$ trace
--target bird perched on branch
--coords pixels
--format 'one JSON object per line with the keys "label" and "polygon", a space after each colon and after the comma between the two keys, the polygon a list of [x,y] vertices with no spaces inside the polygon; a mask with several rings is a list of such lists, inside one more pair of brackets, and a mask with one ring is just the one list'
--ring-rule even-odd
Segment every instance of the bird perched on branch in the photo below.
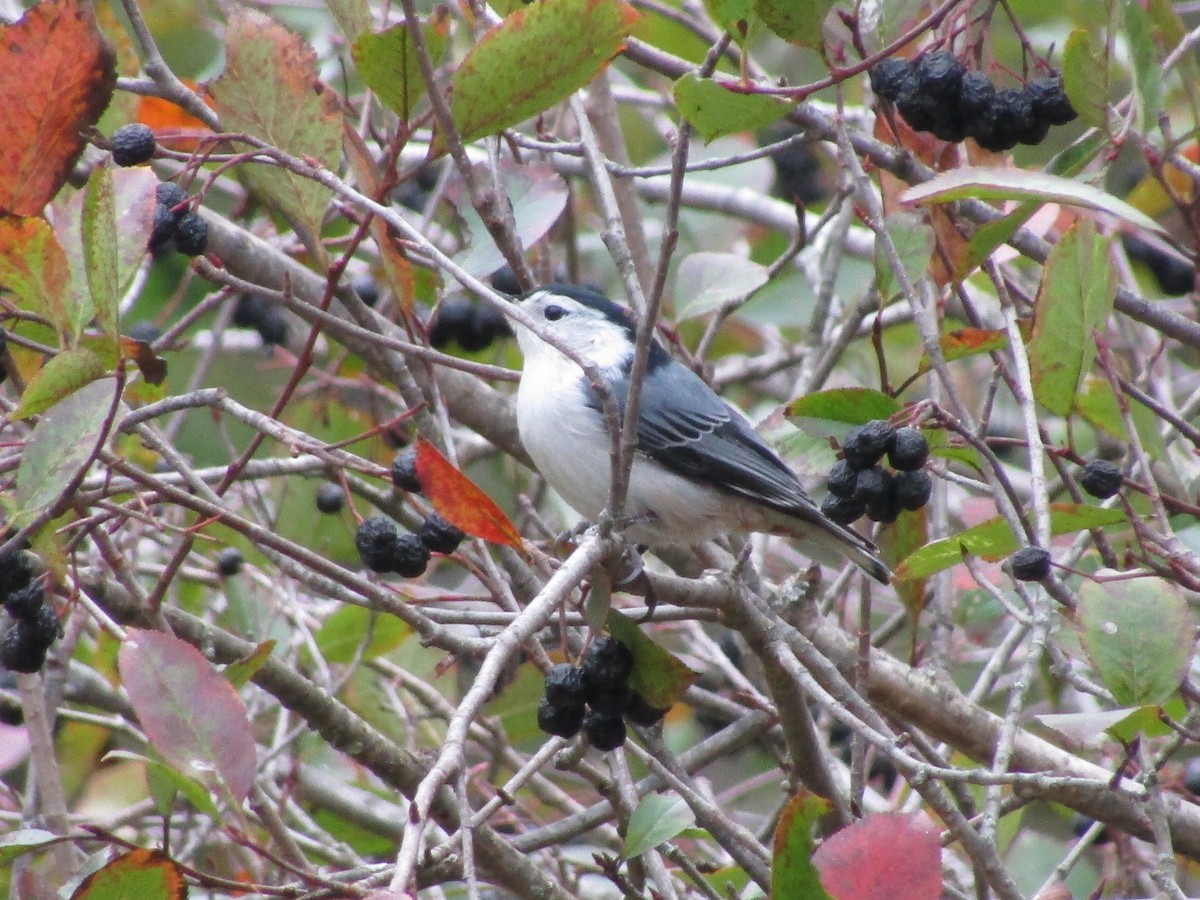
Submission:
{"label": "bird perched on branch", "polygon": [[[794,473],[753,429],[748,420],[655,341],[651,345],[639,403],[635,453],[626,497],[627,539],[651,546],[698,543],[728,533],[765,532],[795,537],[810,558],[836,567],[846,557],[885,585],[891,574],[869,540],[827,518],[807,495]],[[580,364],[526,327],[515,327],[524,362],[517,398],[518,429],[526,450],[551,487],[581,515],[594,521],[608,504],[611,487],[611,443],[602,400]],[[519,301],[521,309],[556,343],[593,365],[623,416],[635,352],[636,327],[629,313],[596,290],[576,285],[554,284],[530,292]]]}

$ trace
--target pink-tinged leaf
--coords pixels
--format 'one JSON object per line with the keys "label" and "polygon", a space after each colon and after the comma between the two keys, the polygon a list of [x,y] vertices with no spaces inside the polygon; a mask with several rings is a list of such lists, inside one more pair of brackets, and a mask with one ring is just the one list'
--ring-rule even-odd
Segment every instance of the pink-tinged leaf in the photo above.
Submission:
{"label": "pink-tinged leaf", "polygon": [[256,767],[256,750],[245,708],[232,685],[216,671],[197,649],[170,634],[131,628],[119,654],[119,667],[123,683],[148,738],[165,759],[182,771],[220,789],[232,803],[240,805],[251,789]]}
{"label": "pink-tinged leaf", "polygon": [[59,331],[66,333],[70,330],[66,299],[71,276],[66,252],[45,219],[19,217],[0,214],[0,282],[16,294],[22,308],[45,318]]}
{"label": "pink-tinged leaf", "polygon": [[939,900],[942,894],[941,849],[938,829],[923,813],[911,815],[888,813],[870,816],[838,832],[823,843],[813,855],[813,861],[820,873],[821,883],[833,900]]}

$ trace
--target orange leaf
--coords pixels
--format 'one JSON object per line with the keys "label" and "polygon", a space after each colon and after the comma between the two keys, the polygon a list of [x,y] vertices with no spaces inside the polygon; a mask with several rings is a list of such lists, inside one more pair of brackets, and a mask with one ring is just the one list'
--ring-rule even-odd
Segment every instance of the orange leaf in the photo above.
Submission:
{"label": "orange leaf", "polygon": [[87,877],[71,896],[71,900],[89,900],[94,897],[153,897],[157,900],[187,900],[187,886],[178,865],[161,851],[146,849],[136,849],[120,856]]}
{"label": "orange leaf", "polygon": [[0,28],[0,109],[4,109],[5,137],[0,143],[0,210],[24,216],[37,215],[62,186],[86,143],[81,134],[95,124],[111,99],[116,80],[115,55],[98,30],[91,4],[77,0],[44,0],[13,24]]}
{"label": "orange leaf", "polygon": [[478,487],[456,468],[426,439],[419,437],[416,446],[416,472],[423,491],[440,515],[467,533],[491,542],[508,545],[520,549],[522,545],[522,538],[502,510]]}
{"label": "orange leaf", "polygon": [[[183,152],[191,152],[196,150],[202,138],[213,134],[204,122],[192,115],[176,104],[158,97],[142,96],[139,100],[136,119],[153,130],[159,143],[171,149]],[[216,104],[205,92],[202,97],[211,108]],[[184,80],[189,87],[196,89],[195,83]]]}

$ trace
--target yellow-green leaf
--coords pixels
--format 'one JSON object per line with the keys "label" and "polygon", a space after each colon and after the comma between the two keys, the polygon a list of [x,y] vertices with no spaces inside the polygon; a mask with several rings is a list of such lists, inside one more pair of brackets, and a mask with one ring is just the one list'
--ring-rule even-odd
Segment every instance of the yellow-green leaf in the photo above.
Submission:
{"label": "yellow-green leaf", "polygon": [[695,73],[687,73],[674,84],[673,94],[676,105],[681,115],[696,128],[706,143],[723,135],[755,130],[773,122],[790,112],[796,103],[778,97],[735,90],[714,79],[700,77]]}
{"label": "yellow-green leaf", "polygon": [[[411,118],[413,108],[424,95],[427,89],[418,64],[415,46],[407,24],[400,23],[378,33],[368,32],[362,34],[353,46],[353,55],[361,77],[382,101],[406,122]],[[447,16],[435,16],[421,26],[430,58],[436,64],[444,52],[449,33]]]}
{"label": "yellow-green leaf", "polygon": [[50,359],[29,382],[17,408],[9,417],[14,420],[20,420],[44,411],[84,386],[102,377],[105,373],[105,366],[98,355],[84,346],[58,354]]}

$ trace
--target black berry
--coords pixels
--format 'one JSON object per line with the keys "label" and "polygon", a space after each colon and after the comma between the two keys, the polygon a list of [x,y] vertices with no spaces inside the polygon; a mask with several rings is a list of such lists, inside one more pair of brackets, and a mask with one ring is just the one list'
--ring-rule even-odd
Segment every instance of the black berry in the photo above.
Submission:
{"label": "black berry", "polygon": [[919,510],[929,502],[932,491],[932,480],[929,474],[922,470],[901,472],[896,475],[894,485],[896,501],[901,508],[912,511]]}
{"label": "black berry", "polygon": [[403,450],[395,457],[391,467],[391,478],[394,485],[401,490],[412,493],[420,493],[422,489],[416,470],[416,450],[414,446]]}
{"label": "black berry", "polygon": [[901,507],[897,495],[894,478],[889,477],[885,489],[866,500],[866,516],[873,521],[883,523],[891,523],[897,519],[901,511]]}
{"label": "black berry", "polygon": [[574,737],[579,731],[584,721],[586,712],[583,703],[570,703],[556,704],[550,701],[548,697],[543,697],[539,703],[537,715],[538,726],[542,731],[552,735],[568,738]]}
{"label": "black berry", "polygon": [[914,68],[910,71],[901,84],[895,104],[905,120],[915,131],[931,131],[942,120],[947,108],[926,90]]}
{"label": "black berry", "polygon": [[626,738],[626,726],[620,715],[609,715],[589,710],[583,720],[583,730],[590,744],[597,749],[605,752],[617,749],[622,746]]}
{"label": "black berry", "polygon": [[393,556],[393,549],[399,537],[395,524],[388,517],[376,516],[364,520],[357,529],[355,535],[355,546],[364,565],[369,569],[376,572],[384,572],[391,571]]}
{"label": "black berry", "polygon": [[961,83],[965,70],[961,62],[952,54],[944,49],[921,54],[916,60],[913,66],[913,71],[923,88],[933,99],[949,108],[956,106],[959,98]]}
{"label": "black berry", "polygon": [[493,272],[489,277],[492,287],[498,292],[514,296],[524,293],[511,266],[505,264]]}
{"label": "black berry", "polygon": [[861,470],[857,474],[855,486],[852,496],[857,499],[867,503],[876,498],[884,495],[891,490],[894,476],[880,466],[876,465],[870,468]]}
{"label": "black berry", "polygon": [[438,306],[429,328],[429,342],[432,347],[441,349],[453,339],[461,344],[464,334],[471,343],[475,317],[475,307],[465,295],[455,294],[445,298]]}
{"label": "black berry", "polygon": [[1049,125],[1064,125],[1075,119],[1077,115],[1068,98],[1064,89],[1061,74],[1056,73],[1051,77],[1033,80],[1027,83],[1024,90],[1030,98],[1035,116]]}
{"label": "black berry", "polygon": [[257,331],[265,346],[280,345],[287,340],[287,322],[282,310],[260,296],[249,294],[244,294],[239,296],[232,320],[233,324],[238,327],[252,328]]}
{"label": "black berry", "polygon": [[606,715],[622,716],[629,704],[629,695],[634,691],[627,683],[623,683],[607,691],[592,691],[586,695],[589,708],[594,711]]}
{"label": "black berry", "polygon": [[378,286],[374,279],[368,273],[354,277],[351,283],[352,288],[362,302],[369,307],[374,307],[378,300],[379,296],[379,291]]}
{"label": "black berry", "polygon": [[1122,235],[1122,242],[1126,252],[1130,259],[1144,264],[1155,278],[1161,290],[1168,295],[1177,296],[1191,292],[1195,286],[1196,267],[1191,261],[1132,235]]}
{"label": "black berry", "polygon": [[111,142],[113,160],[119,166],[125,167],[141,164],[151,159],[156,148],[156,141],[153,131],[147,126],[138,122],[119,127],[112,135]]}
{"label": "black berry", "polygon": [[220,575],[224,577],[231,577],[238,574],[244,564],[244,559],[241,553],[237,548],[231,547],[227,547],[220,552],[217,557],[217,565]]}
{"label": "black berry", "polygon": [[1102,500],[1116,495],[1119,491],[1123,481],[1121,469],[1113,463],[1106,460],[1097,459],[1091,461],[1084,466],[1079,478],[1080,485],[1089,494]]}
{"label": "black berry", "polygon": [[208,231],[208,224],[203,218],[194,212],[190,212],[184,216],[177,222],[175,230],[175,244],[178,251],[190,257],[194,257],[204,254],[207,245]]}
{"label": "black berry", "polygon": [[586,697],[589,703],[593,703],[593,698],[599,698],[602,704],[613,694],[625,686],[633,667],[633,655],[629,648],[614,638],[605,636],[594,640],[585,653],[581,662],[582,681]]}
{"label": "black berry", "polygon": [[929,456],[929,446],[927,440],[918,429],[907,426],[896,430],[894,440],[887,453],[888,460],[892,467],[898,471],[907,472],[914,471],[923,467]]}
{"label": "black berry", "polygon": [[178,185],[172,182],[162,182],[156,188],[156,205],[148,247],[155,258],[161,258],[175,250],[175,235],[177,224],[188,211],[186,206],[181,206],[187,199],[187,193]]}
{"label": "black berry", "polygon": [[430,514],[422,524],[418,532],[421,542],[431,551],[446,554],[453,553],[466,536],[464,532],[435,512]]}
{"label": "black berry", "polygon": [[332,482],[324,482],[319,487],[316,493],[315,504],[319,512],[326,514],[338,514],[345,506],[345,497],[340,485]]}
{"label": "black berry", "polygon": [[44,653],[62,634],[61,626],[57,615],[52,607],[44,602],[38,609],[32,619],[17,621],[17,625],[22,629],[23,638],[28,644]]}
{"label": "black berry", "polygon": [[128,337],[148,344],[152,343],[162,335],[162,329],[149,320],[141,320],[130,325],[126,331]]}
{"label": "black berry", "polygon": [[821,503],[821,512],[829,519],[837,524],[848,525],[866,513],[866,502],[850,497],[840,497],[831,493]]}
{"label": "black berry", "polygon": [[1037,124],[1033,111],[1031,98],[1023,90],[1005,89],[997,92],[992,108],[980,121],[979,129],[974,135],[976,142],[984,149],[994,152],[1001,152],[1011,149],[1024,138],[1029,136]]}
{"label": "black berry", "polygon": [[873,91],[878,97],[893,102],[897,100],[903,83],[909,72],[911,67],[909,62],[901,58],[890,57],[882,60],[872,67],[869,74],[870,83]]}
{"label": "black berry", "polygon": [[1183,784],[1187,791],[1195,795],[1200,796],[1200,757],[1192,757],[1185,762],[1183,778]]}
{"label": "black berry", "polygon": [[33,620],[44,603],[45,593],[41,578],[32,581],[23,587],[8,594],[3,602],[6,611],[16,619]]}
{"label": "black berry", "polygon": [[649,705],[639,692],[630,689],[624,711],[624,715],[634,724],[644,727],[649,727],[656,724],[664,718],[669,710],[657,708]]}
{"label": "black berry", "polygon": [[5,595],[28,585],[36,573],[37,556],[25,550],[14,550],[0,560],[0,595]]}
{"label": "black berry", "polygon": [[417,535],[407,533],[397,536],[392,548],[389,569],[403,577],[411,578],[419,576],[426,571],[430,557],[429,550]]}
{"label": "black berry", "polygon": [[585,699],[581,672],[579,668],[568,663],[560,663],[553,666],[545,676],[544,695],[550,702],[557,705],[570,704],[584,705]]}
{"label": "black berry", "polygon": [[895,428],[885,420],[873,420],[853,429],[847,436],[842,445],[842,451],[845,459],[856,469],[867,469],[879,462],[894,440]]}
{"label": "black berry", "polygon": [[965,72],[961,80],[957,111],[966,126],[968,134],[976,134],[980,121],[995,104],[996,89],[986,74],[977,70]]}
{"label": "black berry", "polygon": [[1014,554],[1010,558],[1012,569],[1013,577],[1022,581],[1039,581],[1044,579],[1049,575],[1051,558],[1049,552],[1041,548],[1035,547],[1027,547]]}
{"label": "black berry", "polygon": [[858,474],[858,470],[851,465],[848,461],[843,459],[836,462],[830,470],[827,481],[827,487],[830,493],[839,497],[849,497],[853,495]]}
{"label": "black berry", "polygon": [[38,672],[45,663],[46,648],[37,646],[29,641],[26,623],[15,622],[0,637],[0,666],[13,672],[28,674]]}
{"label": "black berry", "polygon": [[[1075,813],[1072,820],[1072,830],[1076,837],[1081,837],[1089,831],[1091,827],[1095,824],[1096,820],[1081,813]],[[1107,827],[1103,827],[1099,832],[1093,841],[1093,845],[1097,846],[1109,843],[1112,840],[1107,831]]]}

